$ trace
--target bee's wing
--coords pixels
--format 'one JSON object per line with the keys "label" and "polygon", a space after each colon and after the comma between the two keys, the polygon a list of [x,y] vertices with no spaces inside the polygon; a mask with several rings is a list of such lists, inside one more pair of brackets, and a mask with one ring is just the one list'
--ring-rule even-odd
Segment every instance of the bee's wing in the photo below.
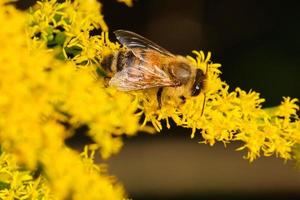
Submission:
{"label": "bee's wing", "polygon": [[121,71],[116,73],[111,79],[109,83],[110,86],[114,86],[118,88],[119,90],[124,91],[128,91],[139,90],[157,87],[168,86],[172,87],[180,85],[179,81],[173,80],[162,70],[156,66],[143,65],[139,65],[137,66],[133,66],[125,68]]}
{"label": "bee's wing", "polygon": [[115,34],[120,43],[133,51],[133,52],[137,57],[141,58],[140,53],[140,51],[135,51],[141,49],[142,49],[146,51],[149,50],[153,50],[163,55],[167,56],[174,57],[174,55],[168,51],[151,41],[133,32],[125,30],[118,30],[113,32],[115,33]]}

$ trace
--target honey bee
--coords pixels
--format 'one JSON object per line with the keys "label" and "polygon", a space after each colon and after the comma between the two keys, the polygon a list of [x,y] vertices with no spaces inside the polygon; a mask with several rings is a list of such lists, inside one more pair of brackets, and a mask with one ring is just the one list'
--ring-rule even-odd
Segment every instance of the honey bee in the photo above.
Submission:
{"label": "honey bee", "polygon": [[162,95],[171,98],[178,98],[185,102],[185,99],[191,97],[198,96],[205,87],[206,75],[203,70],[200,69],[195,66],[186,58],[178,55],[174,55],[168,51],[151,41],[135,33],[124,30],[117,30],[114,33],[121,44],[127,48],[105,56],[102,61],[101,65],[111,78],[108,84],[117,88],[118,90],[125,91],[146,90],[152,88],[156,88],[157,100],[160,108],[162,101]]}

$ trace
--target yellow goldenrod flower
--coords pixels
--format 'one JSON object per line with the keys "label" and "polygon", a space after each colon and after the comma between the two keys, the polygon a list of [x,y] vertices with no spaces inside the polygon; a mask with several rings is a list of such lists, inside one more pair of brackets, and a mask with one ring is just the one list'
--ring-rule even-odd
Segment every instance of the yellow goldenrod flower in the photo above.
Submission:
{"label": "yellow goldenrod flower", "polygon": [[23,168],[18,167],[13,155],[5,153],[6,152],[1,152],[0,157],[0,199],[48,199],[46,200],[54,199],[50,193],[50,189],[45,179],[37,174],[38,170],[34,173],[30,171],[22,169]]}
{"label": "yellow goldenrod flower", "polygon": [[[217,142],[227,143],[237,141],[244,143],[238,150],[247,149],[245,157],[251,161],[262,155],[267,156],[275,155],[286,160],[298,157],[300,140],[300,123],[297,114],[299,107],[296,100],[285,96],[280,106],[263,110],[262,104],[265,100],[261,98],[259,93],[252,91],[246,92],[239,88],[231,90],[228,85],[219,78],[221,64],[211,62],[211,53],[205,54],[201,51],[193,51],[194,57],[186,56],[195,66],[203,70],[207,75],[205,91],[199,96],[186,99],[184,104],[178,99],[162,95],[162,107],[158,106],[155,89],[133,92],[121,92],[106,86],[105,73],[100,64],[105,56],[121,48],[119,44],[111,42],[108,38],[108,28],[101,14],[101,4],[94,0],[70,0],[60,3],[55,0],[44,0],[37,3],[27,14],[17,10],[5,0],[0,0],[0,24],[6,28],[0,31],[0,94],[0,143],[3,151],[0,156],[0,198],[7,199],[119,199],[126,197],[123,187],[107,174],[105,168],[94,164],[93,156],[98,149],[103,159],[119,151],[122,145],[121,134],[134,135],[140,130],[150,130],[145,125],[150,121],[158,132],[162,129],[161,121],[165,120],[169,129],[171,119],[179,126],[191,129],[191,138],[200,133],[203,139],[199,142],[213,145]],[[65,140],[73,135],[80,126],[88,127],[87,133],[95,143],[85,149],[81,154],[66,146]],[[144,122],[139,125],[140,115],[144,115]],[[121,1],[130,6],[133,1]]]}
{"label": "yellow goldenrod flower", "polygon": [[[57,46],[63,47],[76,35],[77,27],[84,28],[76,44],[82,45],[82,57],[90,58],[85,50],[89,36],[85,33],[91,30],[90,24],[91,18],[99,22],[99,14],[94,17],[89,8],[85,8],[81,1],[67,2],[60,4],[55,1],[44,1],[38,3],[36,7],[31,10],[28,25],[26,15],[12,7],[1,2],[0,13],[0,23],[7,28],[1,31],[0,70],[1,74],[0,85],[0,141],[4,151],[11,153],[17,164],[21,164],[27,169],[33,171],[39,167],[47,179],[49,188],[57,199],[71,198],[76,199],[122,199],[124,192],[122,186],[117,183],[102,170],[87,170],[87,165],[83,163],[80,155],[65,146],[64,140],[73,135],[76,128],[82,125],[87,125],[89,129],[88,133],[93,139],[100,150],[102,157],[106,158],[119,150],[122,144],[121,139],[116,136],[126,133],[131,135],[136,133],[138,129],[138,118],[135,114],[136,105],[133,101],[133,97],[127,94],[121,94],[115,95],[116,91],[111,88],[105,88],[102,80],[96,80],[91,72],[92,67],[78,69],[77,65],[78,53],[68,61],[61,61],[57,59],[62,51]],[[22,187],[24,177],[15,173],[16,187]],[[15,187],[9,187],[7,193],[12,198],[22,194],[15,194]],[[100,36],[97,42],[107,48],[107,44]],[[66,34],[58,24],[73,32]],[[13,186],[14,179],[9,179],[6,183]],[[58,21],[58,14],[64,22]],[[71,126],[69,128],[65,127],[66,122]],[[124,125],[123,121],[132,121]],[[76,17],[76,24],[71,21]],[[46,47],[55,48],[49,51]],[[29,191],[23,195],[30,195]]]}
{"label": "yellow goldenrod flower", "polygon": [[135,94],[141,103],[140,108],[145,115],[144,125],[149,120],[158,131],[162,129],[160,121],[167,120],[167,127],[169,127],[168,121],[171,117],[177,125],[192,129],[192,139],[197,131],[199,131],[204,140],[202,142],[212,145],[217,141],[221,141],[225,144],[234,141],[241,141],[245,144],[237,150],[247,149],[248,151],[245,157],[251,161],[258,157],[262,154],[266,156],[275,155],[284,159],[290,159],[292,155],[292,146],[299,142],[299,138],[300,134],[298,118],[295,111],[299,110],[299,106],[295,104],[298,99],[285,98],[281,105],[277,108],[272,116],[268,110],[263,110],[261,105],[265,100],[260,98],[258,93],[252,91],[246,92],[237,87],[233,92],[229,92],[229,86],[219,78],[220,70],[219,71],[220,64],[215,64],[210,61],[210,53],[205,57],[202,51],[198,52],[194,51],[196,55],[196,60],[189,56],[187,57],[197,66],[203,70],[208,69],[207,73],[208,79],[206,83],[205,95],[207,100],[205,104],[205,110],[203,115],[201,115],[203,100],[203,96],[187,99],[185,104],[181,104],[173,100],[163,98],[164,103],[162,108],[158,109],[154,92],[150,91]]}

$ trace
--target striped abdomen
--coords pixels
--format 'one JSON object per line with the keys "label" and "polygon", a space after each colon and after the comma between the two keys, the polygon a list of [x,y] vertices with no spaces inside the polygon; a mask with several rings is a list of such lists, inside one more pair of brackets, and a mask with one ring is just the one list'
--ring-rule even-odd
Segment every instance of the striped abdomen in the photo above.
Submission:
{"label": "striped abdomen", "polygon": [[121,70],[126,67],[131,66],[136,59],[136,58],[132,52],[133,51],[117,51],[117,52],[110,54],[104,57],[101,63],[101,67],[109,74],[113,74]]}

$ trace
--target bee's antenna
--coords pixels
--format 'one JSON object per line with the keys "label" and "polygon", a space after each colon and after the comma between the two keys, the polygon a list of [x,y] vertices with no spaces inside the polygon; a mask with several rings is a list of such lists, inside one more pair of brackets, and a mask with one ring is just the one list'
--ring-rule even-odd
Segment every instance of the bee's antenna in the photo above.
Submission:
{"label": "bee's antenna", "polygon": [[[201,114],[201,117],[204,113],[204,112],[206,101],[206,95],[204,91],[203,96],[204,94],[203,103]],[[208,63],[206,64],[205,75],[207,75],[209,64]]]}
{"label": "bee's antenna", "polygon": [[200,116],[201,116],[205,113],[204,112],[206,101],[206,95],[204,92],[203,96],[204,94],[203,103],[201,114]]}

